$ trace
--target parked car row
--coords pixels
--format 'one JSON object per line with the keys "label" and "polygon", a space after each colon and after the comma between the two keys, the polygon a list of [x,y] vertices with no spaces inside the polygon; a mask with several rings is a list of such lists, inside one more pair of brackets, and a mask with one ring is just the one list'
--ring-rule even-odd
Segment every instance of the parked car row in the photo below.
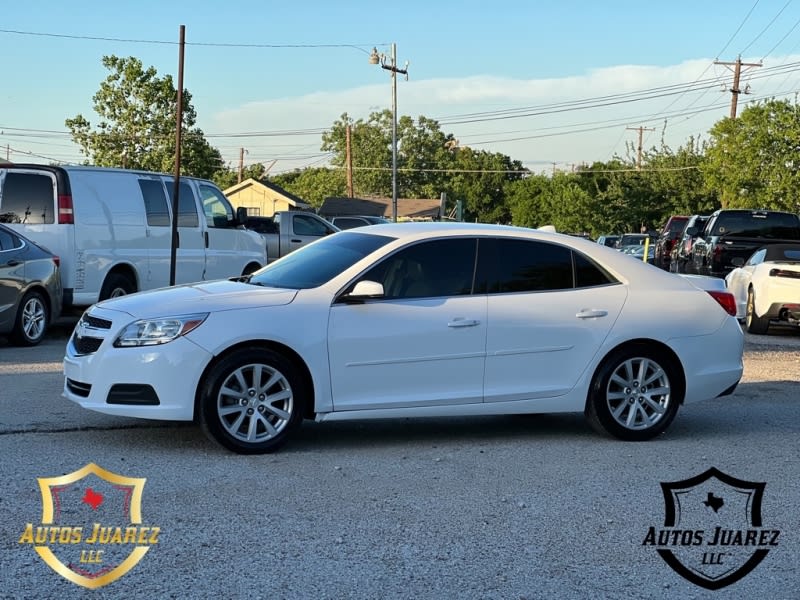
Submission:
{"label": "parked car row", "polygon": [[657,260],[657,265],[674,272],[696,274],[724,278],[732,270],[749,259],[757,249],[767,245],[800,242],[800,219],[797,214],[781,211],[738,209],[719,209],[709,216],[695,215],[688,218],[680,217],[680,221],[685,224],[679,235],[665,228],[657,244],[665,248],[670,244],[667,240],[674,237],[675,241],[672,247],[668,264],[664,253]]}

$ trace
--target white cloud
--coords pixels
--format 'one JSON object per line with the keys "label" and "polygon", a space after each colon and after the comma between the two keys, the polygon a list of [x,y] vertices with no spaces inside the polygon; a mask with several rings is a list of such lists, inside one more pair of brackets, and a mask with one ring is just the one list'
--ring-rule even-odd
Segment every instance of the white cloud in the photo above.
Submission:
{"label": "white cloud", "polygon": [[[714,122],[728,115],[729,94],[722,90],[733,81],[731,71],[707,58],[664,67],[628,65],[592,70],[583,75],[554,79],[511,79],[492,76],[475,76],[457,79],[405,80],[398,75],[398,115],[423,116],[443,120],[442,129],[468,145],[507,154],[535,170],[554,161],[560,169],[576,163],[611,159],[614,154],[624,154],[627,143],[637,143],[637,133],[626,128],[642,126],[656,131],[646,133],[645,148],[659,145],[663,130],[667,144],[675,148],[685,143],[690,136],[705,135]],[[209,132],[270,132],[327,128],[345,112],[357,119],[391,106],[391,88],[389,79],[384,83],[354,88],[253,102],[217,113],[205,128]],[[304,136],[243,138],[232,142],[249,148],[248,161],[264,162],[278,157],[275,173],[318,161],[320,134]],[[457,115],[525,108],[539,115],[447,125]],[[779,89],[788,72],[754,82],[759,98],[786,92]],[[625,94],[661,89],[660,98],[625,103]],[[706,84],[708,90],[667,94],[670,86],[684,86],[700,80]],[[576,105],[558,107],[553,104],[572,103],[595,98],[591,105],[577,111]],[[770,61],[773,67],[798,57]],[[233,160],[233,150],[223,152],[227,160]],[[740,96],[740,109],[748,97]]]}

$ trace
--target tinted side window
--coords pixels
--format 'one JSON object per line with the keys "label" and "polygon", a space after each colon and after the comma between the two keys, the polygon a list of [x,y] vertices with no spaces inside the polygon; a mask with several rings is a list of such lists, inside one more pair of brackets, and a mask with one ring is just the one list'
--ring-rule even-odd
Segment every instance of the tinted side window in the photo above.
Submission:
{"label": "tinted side window", "polygon": [[332,231],[322,222],[314,217],[298,214],[292,219],[294,234],[298,235],[319,236],[323,236]]}
{"label": "tinted side window", "polygon": [[10,232],[4,229],[0,229],[0,251],[6,251],[15,249],[20,248],[22,244],[21,240]]}
{"label": "tinted side window", "polygon": [[471,293],[475,261],[476,240],[467,238],[453,238],[418,243],[403,249],[387,258],[367,272],[360,279],[383,283],[385,296],[389,298],[416,298],[467,295]]}
{"label": "tinted side window", "polygon": [[146,179],[140,179],[139,184],[143,197],[147,218],[147,224],[151,226],[169,226],[171,225],[164,185],[160,180]]}
{"label": "tinted side window", "polygon": [[[182,182],[180,186],[178,202],[178,227],[199,227],[199,219],[194,194],[191,187],[188,183]],[[174,193],[174,182],[168,182],[167,186],[169,191],[170,204],[172,204]]]}
{"label": "tinted side window", "polygon": [[230,203],[220,191],[211,186],[201,184],[199,187],[203,208],[208,226],[214,228],[226,228],[231,227],[234,217],[233,209]]}
{"label": "tinted side window", "polygon": [[348,229],[363,226],[368,224],[361,219],[346,217],[336,218],[333,224],[342,229]]}
{"label": "tinted side window", "polygon": [[55,200],[54,183],[50,176],[32,173],[21,173],[10,171],[6,174],[0,199],[0,214],[5,222],[28,223],[54,223]]}
{"label": "tinted side window", "polygon": [[575,287],[580,288],[597,286],[610,284],[617,282],[614,278],[592,261],[583,255],[573,251],[575,274]]}
{"label": "tinted side window", "polygon": [[478,279],[476,283],[476,293],[505,293],[556,290],[573,288],[572,251],[568,248],[551,243],[529,240],[505,239],[480,240]]}

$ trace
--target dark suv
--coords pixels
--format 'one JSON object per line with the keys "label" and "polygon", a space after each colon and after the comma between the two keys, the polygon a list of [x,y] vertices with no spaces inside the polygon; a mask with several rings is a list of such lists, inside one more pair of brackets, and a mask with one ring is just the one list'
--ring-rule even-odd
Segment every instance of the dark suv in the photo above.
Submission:
{"label": "dark suv", "polygon": [[692,215],[688,220],[684,229],[680,237],[673,246],[671,252],[670,271],[678,273],[694,273],[694,265],[690,260],[692,247],[695,240],[704,228],[709,219],[709,215]]}
{"label": "dark suv", "polygon": [[741,258],[743,263],[759,248],[766,245],[778,243],[795,243],[800,241],[800,217],[793,213],[777,211],[741,209],[721,209],[712,214],[702,233],[700,233],[692,246],[691,259],[696,274],[724,277],[734,268],[733,258]]}
{"label": "dark suv", "polygon": [[665,270],[670,270],[671,255],[672,249],[678,239],[680,239],[689,219],[689,216],[671,216],[662,229],[655,243],[655,265]]}

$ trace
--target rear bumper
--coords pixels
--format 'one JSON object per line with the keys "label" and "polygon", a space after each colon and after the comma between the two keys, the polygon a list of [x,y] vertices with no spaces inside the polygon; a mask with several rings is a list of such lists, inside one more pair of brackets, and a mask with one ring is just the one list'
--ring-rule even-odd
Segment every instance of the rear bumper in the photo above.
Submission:
{"label": "rear bumper", "polygon": [[670,344],[679,356],[686,376],[686,391],[684,401],[686,403],[709,399],[732,393],[741,379],[743,372],[743,359],[744,337],[741,327],[734,317],[725,318],[720,329],[708,336],[701,336],[713,341],[713,351],[709,352],[709,343],[698,344],[698,336],[677,338],[670,340]]}

